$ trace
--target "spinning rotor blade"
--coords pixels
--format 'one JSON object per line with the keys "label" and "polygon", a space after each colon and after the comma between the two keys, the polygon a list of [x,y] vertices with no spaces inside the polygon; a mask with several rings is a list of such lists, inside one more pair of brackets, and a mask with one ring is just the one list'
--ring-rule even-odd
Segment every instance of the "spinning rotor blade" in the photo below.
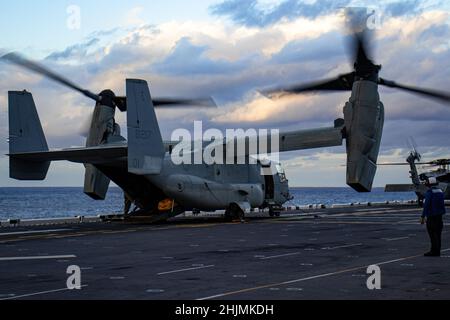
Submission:
{"label": "spinning rotor blade", "polygon": [[[173,98],[156,98],[152,100],[155,108],[164,108],[168,107],[183,108],[189,107],[204,108],[216,108],[217,106],[214,100],[210,97],[206,98],[185,99]],[[122,96],[123,97],[116,97],[115,102],[118,108],[122,111],[127,111],[127,101],[126,97]]]}
{"label": "spinning rotor blade", "polygon": [[354,60],[357,65],[373,65],[372,61],[370,60],[368,56],[367,44],[367,36],[365,32],[362,33],[353,35],[354,39],[353,38],[354,44],[355,60]]}
{"label": "spinning rotor blade", "polygon": [[263,90],[260,92],[264,95],[272,99],[279,98],[289,95],[298,94],[309,92],[322,91],[347,91],[352,90],[353,83],[355,78],[355,73],[351,73],[347,74],[341,75],[335,79],[332,79],[308,84],[296,85],[284,88],[278,88]]}
{"label": "spinning rotor blade", "polygon": [[[437,161],[425,162],[417,162],[416,165],[427,165],[434,166],[441,165],[450,164],[450,160],[449,159],[447,163],[444,162],[440,162],[438,159]],[[403,163],[379,163],[376,165],[383,166],[409,166],[409,163],[405,163],[407,162]]]}
{"label": "spinning rotor blade", "polygon": [[115,104],[120,111],[123,112],[127,111],[127,102],[126,97],[118,96],[120,97],[116,97],[113,99]]}
{"label": "spinning rotor blade", "polygon": [[387,87],[400,89],[406,91],[425,96],[429,98],[437,99],[438,100],[445,103],[450,103],[450,94],[434,90],[418,88],[419,87],[408,86],[396,83],[396,82],[380,78],[379,80],[379,84]]}
{"label": "spinning rotor blade", "polygon": [[[0,58],[10,62],[48,78],[56,82],[79,92],[97,102],[101,102],[103,93],[99,95],[95,94],[88,90],[81,88],[69,80],[57,74],[45,67],[35,62],[29,60],[16,53],[9,53]],[[163,98],[161,99],[153,99],[154,106],[158,108],[173,106],[185,107],[189,106],[204,107],[217,107],[212,98],[181,99]],[[117,97],[109,90],[105,90],[108,91],[108,98],[112,99],[112,100],[119,110],[123,112],[127,110],[127,104],[126,97]]]}
{"label": "spinning rotor blade", "polygon": [[405,162],[406,163],[379,163],[376,165],[381,166],[409,166],[409,164]]}
{"label": "spinning rotor blade", "polygon": [[370,33],[367,29],[367,18],[368,16],[366,8],[348,8],[346,12],[347,25],[351,33],[351,44],[349,45],[351,53],[351,57],[354,64],[354,72],[341,75],[336,78],[307,84],[295,85],[284,88],[278,88],[263,90],[261,93],[270,98],[279,98],[288,95],[319,91],[351,91],[356,78],[371,80],[376,82],[378,79],[378,73],[381,67],[375,65],[370,58],[369,46],[368,45],[370,38]]}
{"label": "spinning rotor blade", "polygon": [[35,62],[29,60],[16,53],[8,53],[0,58],[8,61],[24,68],[30,70],[43,76],[51,79],[65,86],[77,91],[81,93],[87,97],[92,99],[97,102],[101,100],[100,96],[78,86],[67,79],[57,74],[43,66]]}
{"label": "spinning rotor blade", "polygon": [[175,106],[180,107],[193,106],[205,108],[216,108],[217,106],[214,100],[210,97],[206,98],[185,99],[169,98],[159,98],[153,99],[153,103],[155,107]]}
{"label": "spinning rotor blade", "polygon": [[432,165],[439,166],[450,165],[450,159],[438,159],[440,160],[435,160],[430,162],[429,164]]}
{"label": "spinning rotor blade", "polygon": [[367,26],[371,14],[368,13],[367,8],[357,7],[353,7],[345,9],[346,27],[351,35],[350,51],[352,62],[357,72],[358,72],[358,68],[371,68],[375,67],[371,59],[372,55],[369,45],[371,43],[372,33]]}

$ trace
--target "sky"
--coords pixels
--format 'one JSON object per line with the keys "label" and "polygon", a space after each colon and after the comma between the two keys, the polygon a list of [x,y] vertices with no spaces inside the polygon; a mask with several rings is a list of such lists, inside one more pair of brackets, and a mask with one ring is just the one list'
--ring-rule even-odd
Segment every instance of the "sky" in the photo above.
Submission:
{"label": "sky", "polygon": [[[291,0],[199,0],[193,1],[171,0],[160,1],[82,0],[25,0],[3,1],[0,16],[0,54],[15,51],[44,64],[94,92],[109,88],[121,95],[125,92],[125,78],[140,78],[149,80],[152,96],[213,96],[220,108],[214,110],[171,110],[157,111],[164,138],[169,139],[174,129],[181,128],[192,130],[194,120],[203,120],[205,128],[257,128],[279,129],[284,131],[332,126],[334,119],[342,117],[342,109],[349,96],[348,92],[300,96],[274,101],[260,95],[257,89],[285,84],[300,83],[334,76],[351,71],[351,64],[346,47],[342,8],[353,6],[365,6],[376,10],[379,21],[372,43],[374,62],[383,65],[382,76],[403,83],[450,91],[450,5],[448,1],[432,0],[419,1]],[[53,163],[46,182],[21,182],[9,179],[8,148],[7,91],[27,89],[33,94],[50,148],[63,148],[85,145],[80,129],[92,113],[91,101],[44,78],[0,62],[0,186],[83,186],[83,166],[63,162]],[[412,136],[425,160],[450,156],[448,138],[450,131],[450,107],[396,90],[381,88],[380,94],[386,109],[386,121],[379,162],[404,161],[409,151],[407,140]],[[282,158],[291,186],[320,187],[345,187],[345,147],[337,147],[285,153]],[[408,167],[381,167],[378,171],[374,184],[379,187],[389,183],[408,183]],[[126,129],[125,115],[119,114],[117,121]]]}

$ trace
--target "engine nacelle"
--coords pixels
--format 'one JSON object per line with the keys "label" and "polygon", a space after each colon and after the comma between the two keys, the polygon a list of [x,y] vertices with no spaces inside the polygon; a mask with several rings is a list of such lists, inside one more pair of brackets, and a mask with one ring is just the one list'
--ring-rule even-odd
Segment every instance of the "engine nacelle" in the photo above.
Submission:
{"label": "engine nacelle", "polygon": [[378,92],[378,86],[375,82],[369,81],[356,81],[353,86],[352,95],[344,110],[346,134],[347,160],[347,184],[358,192],[371,192],[377,168],[377,162],[381,141],[384,124],[384,107],[380,100]]}
{"label": "engine nacelle", "polygon": [[[87,147],[94,147],[106,142],[109,137],[113,135],[115,127],[114,124],[115,109],[110,107],[97,104],[95,108],[89,133],[86,144]],[[95,200],[104,200],[106,196],[110,183],[110,179],[106,176],[92,164],[86,164],[84,187],[84,193]]]}

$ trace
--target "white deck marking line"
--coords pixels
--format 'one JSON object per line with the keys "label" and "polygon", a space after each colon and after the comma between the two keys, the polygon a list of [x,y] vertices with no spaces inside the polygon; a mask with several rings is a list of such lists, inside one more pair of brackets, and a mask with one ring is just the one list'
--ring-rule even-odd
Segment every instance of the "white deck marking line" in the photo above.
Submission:
{"label": "white deck marking line", "polygon": [[343,245],[341,246],[331,247],[321,248],[324,250],[334,250],[344,248],[348,248],[353,247],[360,246],[364,245],[362,243],[358,243],[356,244]]}
{"label": "white deck marking line", "polygon": [[66,231],[70,231],[73,229],[52,229],[50,230],[44,230],[28,231],[16,232],[4,233],[0,233],[0,236],[4,236],[19,235],[33,234],[46,233],[59,232]]}
{"label": "white deck marking line", "polygon": [[[76,233],[76,234],[58,235],[48,235],[46,239],[64,239],[76,237],[83,237],[87,235],[89,233]],[[29,240],[29,238],[22,238],[25,240]],[[22,239],[21,237],[20,239]]]}
{"label": "white deck marking line", "polygon": [[[0,298],[0,302],[2,300],[11,300],[23,298],[40,295],[65,291],[74,291],[67,288],[62,288],[64,289],[60,289],[45,291],[39,292],[21,295],[5,298]],[[81,288],[87,287],[89,285],[82,285]],[[79,290],[74,290],[77,291]]]}
{"label": "white deck marking line", "polygon": [[397,238],[382,238],[382,240],[391,241],[395,241],[408,239],[411,237],[399,237]]}
{"label": "white deck marking line", "polygon": [[414,222],[418,224],[419,224],[418,219],[412,219],[410,220],[405,220],[401,222],[404,223],[414,223]]}
{"label": "white deck marking line", "polygon": [[395,214],[399,212],[413,212],[410,214],[414,214],[412,213],[419,211],[415,209],[403,209],[395,210],[371,209],[366,209],[369,211],[364,211],[360,210],[352,212],[341,213],[337,213],[333,214],[334,213],[322,212],[326,215],[324,216],[335,217],[354,216],[358,217],[363,216],[369,216],[375,214],[387,214],[385,215]]}
{"label": "white deck marking line", "polygon": [[292,256],[302,254],[299,252],[294,252],[296,253],[291,253],[278,255],[265,257],[260,257],[259,260],[265,260],[278,258],[283,257]]}
{"label": "white deck marking line", "polygon": [[196,270],[210,268],[215,267],[215,265],[209,265],[205,266],[195,267],[182,269],[170,271],[158,273],[157,275],[163,275],[175,273],[180,273],[180,272]]}
{"label": "white deck marking line", "polygon": [[401,225],[399,224],[410,225],[414,223],[404,223],[403,221],[395,222],[386,222],[364,221],[347,221],[331,220],[327,220],[323,219],[321,220],[310,220],[288,221],[280,221],[282,220],[275,221],[275,220],[271,223],[286,223],[307,224],[314,224],[318,225],[323,224],[338,224],[347,225],[345,224],[352,225],[352,224],[359,225],[392,225],[390,226],[394,225],[392,224]]}
{"label": "white deck marking line", "polygon": [[[297,279],[283,282],[265,285],[229,292],[219,294],[207,297],[196,299],[198,301],[210,300],[220,298],[227,296],[259,290],[264,289],[297,283],[331,276],[338,275],[364,269],[371,265],[378,265],[378,266],[390,264],[397,262],[414,259],[414,258],[423,257],[421,253],[420,255],[411,256],[372,264],[356,267],[341,270],[324,274],[321,274],[304,278]],[[450,251],[450,249],[446,249],[441,252],[446,252]]]}
{"label": "white deck marking line", "polygon": [[[410,220],[411,216],[407,216],[407,218],[405,215],[401,216],[393,216],[391,215],[387,217],[386,216],[378,215],[374,216],[374,215],[369,216],[365,215],[360,215],[362,216],[356,215],[352,215],[354,216],[342,216],[337,218],[344,219],[356,219],[364,221],[364,220],[368,220],[372,219],[377,220],[375,219],[392,220],[397,220],[406,218]],[[417,220],[418,219],[414,220],[417,221]]]}
{"label": "white deck marking line", "polygon": [[127,230],[129,229],[125,230],[111,231],[106,231],[100,232],[103,234],[119,234],[130,233],[137,232],[137,230]]}
{"label": "white deck marking line", "polygon": [[54,256],[38,256],[18,257],[0,257],[0,261],[14,261],[33,260],[39,260],[58,259],[69,259],[78,257],[75,255],[56,255]]}

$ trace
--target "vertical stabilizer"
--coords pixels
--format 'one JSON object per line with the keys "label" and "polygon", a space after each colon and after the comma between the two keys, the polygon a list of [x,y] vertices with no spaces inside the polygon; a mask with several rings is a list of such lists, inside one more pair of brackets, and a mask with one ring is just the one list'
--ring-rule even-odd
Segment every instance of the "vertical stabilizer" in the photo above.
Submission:
{"label": "vertical stabilizer", "polygon": [[46,161],[40,161],[22,160],[14,158],[14,154],[33,152],[48,151],[48,147],[40,121],[33,98],[31,93],[24,91],[20,92],[14,91],[9,93],[9,142],[10,164],[10,177],[19,180],[45,180],[49,168],[50,162]]}
{"label": "vertical stabilizer", "polygon": [[158,174],[161,172],[165,153],[165,149],[162,138],[150,92],[147,82],[143,80],[128,79],[126,84],[127,88],[127,104],[128,108],[127,113],[128,137],[128,171],[137,175]]}

